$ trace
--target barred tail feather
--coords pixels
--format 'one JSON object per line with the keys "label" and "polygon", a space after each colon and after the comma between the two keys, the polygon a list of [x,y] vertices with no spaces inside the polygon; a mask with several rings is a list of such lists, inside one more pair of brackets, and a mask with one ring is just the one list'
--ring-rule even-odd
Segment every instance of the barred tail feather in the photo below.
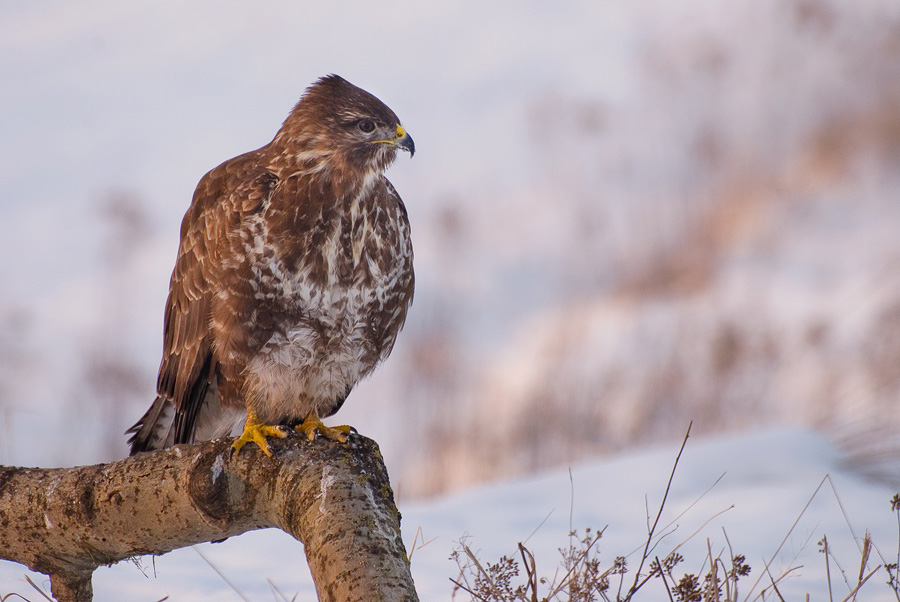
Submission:
{"label": "barred tail feather", "polygon": [[125,432],[132,435],[128,442],[131,446],[130,456],[143,451],[149,451],[171,446],[174,442],[174,426],[176,410],[172,401],[163,397],[157,397],[149,409],[141,419]]}
{"label": "barred tail feather", "polygon": [[199,409],[192,414],[177,411],[172,401],[165,397],[159,396],[140,420],[125,433],[132,435],[128,442],[131,446],[131,455],[145,451],[150,451],[170,447],[177,444],[198,442],[239,433],[243,426],[245,412],[243,408],[221,407],[215,385],[205,390],[203,402],[194,405]]}

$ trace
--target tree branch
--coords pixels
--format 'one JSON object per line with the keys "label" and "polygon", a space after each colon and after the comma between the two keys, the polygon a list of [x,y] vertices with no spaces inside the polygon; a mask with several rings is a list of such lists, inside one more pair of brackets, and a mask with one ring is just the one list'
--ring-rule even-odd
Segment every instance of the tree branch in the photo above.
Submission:
{"label": "tree branch", "polygon": [[84,602],[92,599],[91,576],[95,568],[137,555],[160,554],[188,545],[227,538],[257,528],[278,527],[303,542],[320,601],[394,600],[408,602],[417,600],[400,531],[400,520],[382,458],[375,441],[354,434],[345,445],[320,438],[311,443],[293,434],[287,438],[269,441],[276,458],[268,459],[252,446],[231,457],[231,440],[225,439],[142,454],[107,464],[63,469],[0,468],[0,557],[27,565],[33,570],[50,575],[53,594],[61,602]]}

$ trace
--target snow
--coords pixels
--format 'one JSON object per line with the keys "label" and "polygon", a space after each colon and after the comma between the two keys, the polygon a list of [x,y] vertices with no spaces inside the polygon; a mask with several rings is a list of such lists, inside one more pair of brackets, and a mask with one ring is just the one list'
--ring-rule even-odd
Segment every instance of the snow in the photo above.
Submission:
{"label": "snow", "polygon": [[[657,532],[661,536],[653,554],[663,557],[687,539],[680,550],[687,560],[675,573],[700,572],[708,542],[715,555],[725,550],[729,541],[735,553],[745,555],[753,571],[741,581],[741,592],[750,593],[767,561],[775,577],[791,567],[802,567],[778,585],[786,600],[827,599],[824,558],[816,548],[824,534],[851,582],[858,569],[860,537],[869,530],[877,548],[868,567],[897,560],[898,519],[890,509],[891,488],[862,479],[844,464],[841,453],[817,434],[798,429],[778,429],[720,438],[690,438],[679,462]],[[486,562],[517,553],[516,543],[522,541],[536,554],[538,568],[551,575],[558,562],[557,548],[567,546],[569,530],[606,529],[598,546],[604,563],[611,563],[616,556],[626,556],[630,567],[636,568],[649,523],[655,517],[678,451],[678,445],[653,448],[504,483],[498,483],[425,502],[400,504],[404,540],[409,550],[415,537],[419,543],[412,554],[412,569],[420,600],[448,600],[458,571],[449,557],[461,538]],[[270,581],[289,599],[316,600],[301,544],[278,530],[262,530],[224,541],[100,569],[94,575],[95,600],[157,601],[168,594],[170,600],[223,601],[241,599],[225,578],[248,599],[257,602],[279,599],[272,592]],[[30,596],[23,567],[4,561],[0,565],[0,596],[14,592]],[[859,600],[872,601],[894,599],[882,568],[864,587]],[[666,599],[660,583],[652,580],[639,600]],[[833,578],[834,596],[842,598],[849,591],[839,577]],[[47,583],[41,574],[30,574],[35,583]],[[767,585],[764,579],[754,592]]]}

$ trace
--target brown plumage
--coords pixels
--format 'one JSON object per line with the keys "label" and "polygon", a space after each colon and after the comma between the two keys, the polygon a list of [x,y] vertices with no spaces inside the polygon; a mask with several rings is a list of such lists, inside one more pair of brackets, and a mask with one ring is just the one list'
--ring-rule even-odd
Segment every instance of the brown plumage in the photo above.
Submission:
{"label": "brown plumage", "polygon": [[333,74],[319,80],[307,90],[270,144],[224,162],[201,178],[181,227],[181,241],[165,311],[163,355],[158,378],[158,399],[131,430],[131,453],[226,435],[247,415],[244,434],[236,447],[251,439],[269,454],[265,436],[283,436],[283,432],[265,425],[303,423],[310,438],[317,429],[337,439],[342,433],[322,428],[318,418],[335,414],[354,385],[390,353],[412,302],[414,283],[409,225],[404,204],[383,173],[401,149],[414,153],[414,144],[393,112],[377,98]]}

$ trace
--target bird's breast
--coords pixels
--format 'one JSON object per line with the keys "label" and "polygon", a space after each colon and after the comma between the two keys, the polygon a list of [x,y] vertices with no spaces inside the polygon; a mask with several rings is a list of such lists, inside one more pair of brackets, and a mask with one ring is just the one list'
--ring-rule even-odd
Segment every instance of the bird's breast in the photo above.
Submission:
{"label": "bird's breast", "polygon": [[383,314],[386,306],[397,302],[412,275],[412,252],[408,224],[398,207],[370,206],[356,201],[327,221],[318,222],[314,229],[300,232],[273,228],[273,222],[260,219],[248,229],[245,251],[249,266],[249,279],[256,299],[261,305],[296,321],[319,320],[325,328],[345,333],[363,327]]}

